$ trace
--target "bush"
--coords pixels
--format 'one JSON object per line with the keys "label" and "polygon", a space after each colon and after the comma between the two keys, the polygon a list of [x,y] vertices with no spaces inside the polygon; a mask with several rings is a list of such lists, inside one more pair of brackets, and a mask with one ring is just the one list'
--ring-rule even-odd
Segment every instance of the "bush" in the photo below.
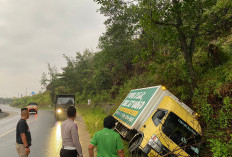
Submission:
{"label": "bush", "polygon": [[201,124],[203,132],[204,139],[210,139],[206,141],[206,142],[210,148],[209,148],[215,157],[228,157],[232,154],[231,149],[231,143],[232,115],[232,85],[231,76],[232,62],[228,60],[228,62],[215,68],[210,68],[203,76],[198,82],[198,86],[194,92],[193,101],[198,112],[201,116]]}
{"label": "bush", "polygon": [[211,139],[207,140],[210,142],[211,151],[212,151],[214,157],[230,157],[232,152],[231,149],[232,149],[232,145],[231,144],[227,144],[219,140],[215,139]]}

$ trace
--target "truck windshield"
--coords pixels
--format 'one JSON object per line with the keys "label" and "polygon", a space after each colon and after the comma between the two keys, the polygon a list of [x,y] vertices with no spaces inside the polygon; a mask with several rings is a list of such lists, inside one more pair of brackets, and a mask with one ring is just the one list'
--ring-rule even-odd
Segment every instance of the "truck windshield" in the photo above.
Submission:
{"label": "truck windshield", "polygon": [[57,99],[57,104],[60,105],[73,104],[74,104],[74,98],[66,97],[62,97]]}
{"label": "truck windshield", "polygon": [[198,156],[199,152],[199,147],[201,139],[201,136],[191,127],[179,117],[175,114],[172,112],[170,112],[166,119],[166,120],[163,125],[162,128],[163,133],[179,146],[181,148],[191,156]]}

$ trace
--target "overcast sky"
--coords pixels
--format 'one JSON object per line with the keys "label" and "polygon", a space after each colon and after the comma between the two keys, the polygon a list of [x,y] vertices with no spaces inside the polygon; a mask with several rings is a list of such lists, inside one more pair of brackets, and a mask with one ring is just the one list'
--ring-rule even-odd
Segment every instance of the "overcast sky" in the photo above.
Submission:
{"label": "overcast sky", "polygon": [[28,95],[33,91],[37,93],[41,88],[40,82],[42,73],[44,72],[48,72],[47,64],[56,65],[58,69],[65,66],[66,62],[62,54],[74,57],[77,51],[81,52],[87,48],[91,50],[96,50],[99,36],[106,30],[103,23],[105,19],[97,10],[100,7],[92,0],[0,0],[0,97],[12,97],[27,93]]}

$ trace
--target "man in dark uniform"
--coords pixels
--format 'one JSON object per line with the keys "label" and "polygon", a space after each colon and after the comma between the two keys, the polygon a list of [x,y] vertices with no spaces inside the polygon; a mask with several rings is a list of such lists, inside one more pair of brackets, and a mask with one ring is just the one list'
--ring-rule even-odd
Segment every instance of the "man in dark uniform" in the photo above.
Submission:
{"label": "man in dark uniform", "polygon": [[62,147],[60,151],[60,157],[83,157],[82,152],[82,148],[80,144],[78,132],[78,128],[76,122],[75,124],[74,120],[76,117],[76,110],[74,106],[69,106],[67,110],[67,115],[68,119],[63,122],[61,126],[62,145]]}
{"label": "man in dark uniform", "polygon": [[30,152],[31,141],[32,141],[30,132],[29,127],[26,121],[29,117],[29,112],[27,108],[22,108],[21,111],[21,119],[18,121],[16,129],[16,149],[19,156],[20,157],[28,157],[28,156]]}

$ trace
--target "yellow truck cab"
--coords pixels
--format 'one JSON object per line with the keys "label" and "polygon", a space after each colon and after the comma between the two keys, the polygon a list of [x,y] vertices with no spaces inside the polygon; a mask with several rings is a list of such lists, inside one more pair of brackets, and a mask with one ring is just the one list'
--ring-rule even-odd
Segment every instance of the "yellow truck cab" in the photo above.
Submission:
{"label": "yellow truck cab", "polygon": [[157,157],[162,156],[172,157],[179,156],[190,156],[194,157],[199,155],[199,146],[201,139],[201,128],[196,118],[196,113],[172,94],[166,89],[162,86],[155,86],[151,87],[131,90],[131,92],[127,96],[122,103],[115,112],[113,116],[117,119],[117,123],[115,129],[125,140],[129,142],[129,150],[134,154],[135,152],[140,154],[140,156],[153,156]]}

